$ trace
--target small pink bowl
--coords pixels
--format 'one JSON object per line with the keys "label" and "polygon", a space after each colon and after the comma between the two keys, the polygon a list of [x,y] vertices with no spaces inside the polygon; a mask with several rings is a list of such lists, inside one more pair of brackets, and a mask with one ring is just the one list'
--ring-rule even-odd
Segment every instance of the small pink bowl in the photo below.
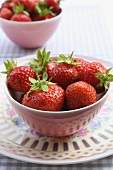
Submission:
{"label": "small pink bowl", "polygon": [[[5,88],[5,92],[8,99],[10,103],[16,112],[30,127],[43,134],[50,136],[67,136],[75,133],[79,130],[87,126],[89,122],[91,122],[97,114],[105,102],[109,94],[110,88],[110,86],[106,93],[99,94],[97,102],[89,106],[82,108],[74,110],[64,111],[53,112],[37,110],[21,105],[18,101],[21,95],[21,93],[12,91],[10,90],[9,89],[7,85],[7,81],[6,79]],[[29,60],[25,62],[28,63]],[[21,65],[26,65],[25,63]]]}
{"label": "small pink bowl", "polygon": [[35,48],[40,47],[48,41],[52,36],[55,32],[60,22],[62,15],[62,10],[61,13],[58,15],[50,19],[40,21],[28,22],[17,22],[4,19],[0,18],[0,25],[2,29],[9,39],[16,44],[24,48]]}

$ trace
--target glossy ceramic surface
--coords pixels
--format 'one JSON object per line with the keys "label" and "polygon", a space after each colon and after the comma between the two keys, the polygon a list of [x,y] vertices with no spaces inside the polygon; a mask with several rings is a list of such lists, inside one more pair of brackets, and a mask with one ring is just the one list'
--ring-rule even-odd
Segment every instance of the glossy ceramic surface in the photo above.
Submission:
{"label": "glossy ceramic surface", "polygon": [[11,41],[20,46],[24,48],[35,48],[40,47],[48,41],[55,32],[60,22],[62,15],[62,10],[61,13],[57,16],[53,18],[41,21],[31,22],[15,22],[7,20],[0,18],[0,25],[2,29],[6,35]]}

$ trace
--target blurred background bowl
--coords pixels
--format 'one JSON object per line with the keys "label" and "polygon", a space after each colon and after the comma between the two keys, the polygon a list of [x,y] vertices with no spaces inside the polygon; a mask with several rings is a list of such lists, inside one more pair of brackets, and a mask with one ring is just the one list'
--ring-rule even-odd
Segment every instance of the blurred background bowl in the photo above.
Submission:
{"label": "blurred background bowl", "polygon": [[19,46],[23,47],[24,48],[35,48],[40,47],[46,43],[52,36],[55,32],[56,31],[61,19],[62,15],[62,11],[61,10],[60,14],[52,18],[40,21],[26,22],[17,22],[0,18],[0,25],[3,31],[10,40]]}

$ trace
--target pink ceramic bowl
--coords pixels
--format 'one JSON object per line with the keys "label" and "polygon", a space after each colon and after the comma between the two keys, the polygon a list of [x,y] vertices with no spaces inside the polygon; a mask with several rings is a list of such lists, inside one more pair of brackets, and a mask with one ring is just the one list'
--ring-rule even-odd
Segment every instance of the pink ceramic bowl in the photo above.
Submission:
{"label": "pink ceramic bowl", "polygon": [[[20,99],[21,93],[12,91],[8,89],[7,83],[7,79],[6,81],[5,86],[5,92],[8,99],[10,103],[16,112],[30,127],[43,134],[51,136],[67,136],[75,133],[79,130],[87,126],[89,122],[91,122],[97,114],[105,102],[108,96],[110,90],[110,86],[106,94],[102,93],[98,95],[98,101],[95,103],[89,106],[82,108],[74,110],[67,111],[63,111],[53,112],[37,110],[21,105],[18,101]],[[28,63],[29,59],[28,61],[21,65],[26,65],[25,63],[29,64]]]}
{"label": "pink ceramic bowl", "polygon": [[61,13],[53,18],[45,20],[40,21],[28,22],[17,22],[4,19],[0,18],[0,25],[2,29],[9,39],[16,44],[24,48],[35,48],[40,47],[48,41],[52,36],[56,30],[60,22],[62,14],[62,10]]}

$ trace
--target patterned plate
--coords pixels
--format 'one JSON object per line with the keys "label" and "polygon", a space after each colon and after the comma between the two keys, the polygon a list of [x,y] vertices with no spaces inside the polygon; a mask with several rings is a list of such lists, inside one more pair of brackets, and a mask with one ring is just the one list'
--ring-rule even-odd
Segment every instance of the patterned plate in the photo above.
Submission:
{"label": "patterned plate", "polygon": [[[29,127],[15,112],[8,102],[4,93],[4,83],[5,77],[4,75],[0,75],[1,88],[0,89],[0,146],[0,152],[5,155],[14,158],[24,161],[35,163],[52,164],[65,164],[78,163],[92,160],[97,159],[113,154],[113,99],[112,95],[113,91],[113,85],[111,88],[111,92],[108,99],[104,105],[101,110],[92,122],[85,128],[78,131],[77,133],[70,136],[62,137],[52,137],[46,136],[37,132]],[[107,67],[111,67],[113,64],[96,59],[92,59],[92,61],[99,61],[104,63]],[[24,57],[18,60],[18,62],[23,62],[30,57]],[[3,70],[3,66],[0,66],[0,71]],[[89,59],[88,56],[84,58]]]}

